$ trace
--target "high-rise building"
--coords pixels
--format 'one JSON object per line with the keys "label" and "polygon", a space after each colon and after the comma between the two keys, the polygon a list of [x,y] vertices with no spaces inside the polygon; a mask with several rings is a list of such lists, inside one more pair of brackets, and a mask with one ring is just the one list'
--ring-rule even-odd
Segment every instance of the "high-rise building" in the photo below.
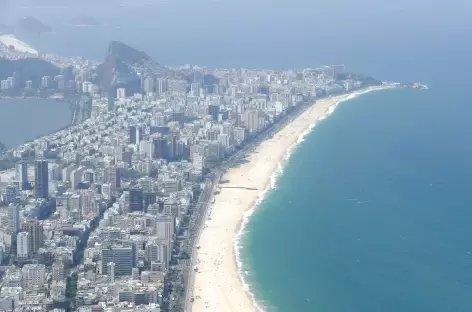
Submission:
{"label": "high-rise building", "polygon": [[153,116],[152,115],[151,122],[151,127],[162,127],[166,126],[166,116],[160,112]]}
{"label": "high-rise building", "polygon": [[143,206],[144,212],[147,212],[147,208],[151,205],[157,202],[156,193],[152,192],[144,192],[143,195]]}
{"label": "high-rise building", "polygon": [[39,248],[41,248],[43,244],[44,240],[43,235],[43,227],[39,220],[30,219],[29,220],[25,220],[22,225],[22,232],[24,232],[28,233],[28,250],[29,252],[34,254],[38,252]]}
{"label": "high-rise building", "polygon": [[5,90],[9,89],[9,84],[8,80],[1,80],[0,85],[1,90]]}
{"label": "high-rise building", "polygon": [[113,283],[115,280],[115,263],[113,262],[109,262],[107,265],[107,273],[108,281],[109,283]]}
{"label": "high-rise building", "polygon": [[131,275],[132,269],[135,265],[135,249],[133,245],[129,247],[111,247],[102,249],[102,275],[108,275],[109,263],[112,262],[114,263],[114,275],[116,276]]}
{"label": "high-rise building", "polygon": [[71,183],[71,188],[73,189],[77,189],[81,181],[82,183],[83,177],[83,173],[85,172],[86,168],[82,166],[79,167],[71,171],[69,180]]}
{"label": "high-rise building", "polygon": [[43,76],[41,80],[41,85],[43,88],[47,88],[51,86],[51,77],[49,76]]}
{"label": "high-rise building", "polygon": [[82,195],[80,194],[74,194],[69,198],[68,205],[70,211],[80,219],[80,218],[82,211]]}
{"label": "high-rise building", "polygon": [[254,132],[259,130],[260,126],[260,122],[259,117],[260,117],[259,110],[249,110],[244,113],[244,123],[245,127],[250,131],[248,132]]}
{"label": "high-rise building", "polygon": [[174,234],[175,228],[175,218],[172,216],[165,215],[163,216],[159,216],[156,220],[156,233],[155,237],[166,245],[167,247],[166,251],[167,253],[166,259],[170,262],[172,250],[171,246]]}
{"label": "high-rise building", "polygon": [[25,264],[21,270],[23,281],[23,286],[24,288],[28,288],[32,286],[41,286],[46,283],[46,269],[44,264]]}
{"label": "high-rise building", "polygon": [[13,184],[9,185],[8,184],[4,191],[4,201],[8,204],[13,203],[17,203],[18,201],[18,192],[19,190],[17,185]]}
{"label": "high-rise building", "polygon": [[108,112],[110,112],[114,111],[115,101],[115,99],[111,96],[109,96],[108,99],[108,103],[107,108]]}
{"label": "high-rise building", "polygon": [[89,190],[84,190],[80,191],[81,197],[81,214],[82,216],[86,216],[90,214],[95,212],[95,206],[94,208],[95,200],[95,193],[93,190],[87,189]]}
{"label": "high-rise building", "polygon": [[19,232],[17,236],[17,258],[20,259],[28,259],[29,255],[28,240],[29,242],[29,233],[25,232]]}
{"label": "high-rise building", "polygon": [[52,280],[58,282],[63,281],[64,279],[64,264],[59,262],[54,262],[52,265]]}
{"label": "high-rise building", "polygon": [[110,185],[110,189],[113,197],[116,193],[116,191],[118,184],[117,182],[119,178],[117,171],[117,168],[115,164],[109,164],[105,166],[104,177],[104,181],[105,183]]}
{"label": "high-rise building", "polygon": [[118,99],[122,99],[126,98],[126,89],[124,88],[117,88],[117,97]]}
{"label": "high-rise building", "polygon": [[155,82],[154,78],[150,77],[146,77],[148,78],[145,78],[143,84],[143,88],[144,92],[148,93],[155,92]]}
{"label": "high-rise building", "polygon": [[153,242],[154,243],[147,244],[146,247],[145,254],[147,261],[152,262],[161,263],[165,264],[164,267],[167,267],[168,263],[168,259],[167,258],[168,254],[167,250],[168,246],[164,244],[160,244]]}
{"label": "high-rise building", "polygon": [[219,117],[219,106],[217,105],[209,105],[208,108],[208,115],[211,115],[213,121],[218,121]]}
{"label": "high-rise building", "polygon": [[16,178],[19,183],[20,190],[24,190],[29,188],[28,177],[28,170],[27,163],[25,162],[21,162],[17,164],[16,169]]}
{"label": "high-rise building", "polygon": [[198,82],[193,82],[195,83],[191,83],[191,88],[190,88],[194,95],[199,95],[201,86],[202,85]]}
{"label": "high-rise building", "polygon": [[165,79],[158,79],[156,88],[159,95],[161,95],[167,92],[167,80]]}
{"label": "high-rise building", "polygon": [[129,129],[129,140],[130,144],[139,144],[142,140],[144,135],[144,131],[143,127],[139,126],[130,126]]}
{"label": "high-rise building", "polygon": [[46,199],[50,196],[48,196],[49,190],[48,161],[46,160],[36,160],[35,163],[35,197],[38,198],[42,198]]}
{"label": "high-rise building", "polygon": [[15,204],[10,204],[8,207],[8,230],[13,233],[18,233],[18,232],[20,228],[20,216],[19,212],[20,210],[20,206]]}
{"label": "high-rise building", "polygon": [[129,188],[129,210],[130,212],[137,211],[143,211],[143,189],[140,187],[136,186]]}
{"label": "high-rise building", "polygon": [[152,157],[155,159],[164,159],[166,158],[168,146],[167,147],[168,142],[166,138],[164,137],[154,137],[152,141],[152,145],[153,153]]}

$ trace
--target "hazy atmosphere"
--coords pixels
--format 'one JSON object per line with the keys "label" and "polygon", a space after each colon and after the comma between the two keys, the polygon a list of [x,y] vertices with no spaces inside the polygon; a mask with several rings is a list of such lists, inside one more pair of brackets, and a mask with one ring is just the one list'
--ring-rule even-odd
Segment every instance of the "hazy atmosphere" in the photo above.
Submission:
{"label": "hazy atmosphere", "polygon": [[[177,65],[188,63],[212,66],[247,66],[302,67],[341,62],[375,74],[385,74],[385,63],[395,54],[397,66],[389,71],[401,71],[413,65],[425,63],[429,49],[449,49],[455,46],[466,48],[461,39],[469,33],[471,26],[472,4],[464,0],[440,1],[408,1],[404,0],[391,2],[367,0],[353,1],[318,1],[296,0],[291,1],[245,0],[204,0],[200,1],[180,0],[155,1],[149,0],[106,0],[100,1],[84,0],[78,1],[38,0],[2,0],[0,19],[7,23],[24,16],[33,15],[51,26],[56,33],[36,41],[36,46],[49,47],[58,37],[71,36],[68,44],[54,49],[69,54],[75,53],[97,58],[104,55],[109,40],[118,39],[144,50],[162,63]],[[69,20],[81,14],[91,15],[105,24],[100,29],[72,30],[67,27]],[[398,74],[392,72],[389,78]]]}

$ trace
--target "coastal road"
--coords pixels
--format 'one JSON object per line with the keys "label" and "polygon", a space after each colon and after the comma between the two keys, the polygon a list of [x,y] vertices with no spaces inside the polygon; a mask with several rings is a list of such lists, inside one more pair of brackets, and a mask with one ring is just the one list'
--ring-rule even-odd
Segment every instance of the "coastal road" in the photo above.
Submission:
{"label": "coastal road", "polygon": [[191,243],[192,253],[191,251],[189,273],[187,280],[186,287],[185,303],[184,308],[184,312],[190,312],[192,308],[192,304],[191,299],[193,296],[193,286],[196,272],[193,269],[197,262],[197,244],[205,225],[208,215],[209,208],[214,197],[214,194],[219,184],[222,174],[221,170],[216,170],[214,173],[214,178],[213,182],[210,187],[211,192],[209,196],[208,200],[201,204],[203,209],[199,209],[200,214],[199,219],[197,223],[198,230],[193,239]]}

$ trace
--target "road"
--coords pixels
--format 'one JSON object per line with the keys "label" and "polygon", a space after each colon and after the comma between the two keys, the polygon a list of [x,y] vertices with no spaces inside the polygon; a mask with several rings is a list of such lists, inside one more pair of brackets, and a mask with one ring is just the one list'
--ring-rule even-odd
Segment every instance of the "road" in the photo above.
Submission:
{"label": "road", "polygon": [[197,251],[198,249],[196,243],[199,239],[204,228],[204,225],[208,217],[208,213],[213,197],[222,175],[221,171],[217,169],[213,174],[213,180],[210,187],[211,192],[206,202],[203,202],[201,208],[199,217],[197,223],[198,230],[196,234],[192,237],[191,242],[192,250],[190,258],[190,263],[188,275],[185,289],[186,293],[184,301],[185,299],[184,311],[191,311],[191,301],[193,290],[192,286],[194,282],[195,276],[195,272],[193,269],[197,262]]}

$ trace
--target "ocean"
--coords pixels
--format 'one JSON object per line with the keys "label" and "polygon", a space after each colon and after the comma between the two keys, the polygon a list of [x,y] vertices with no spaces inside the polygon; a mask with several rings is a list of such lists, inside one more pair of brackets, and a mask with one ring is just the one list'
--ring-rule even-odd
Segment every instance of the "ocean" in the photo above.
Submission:
{"label": "ocean", "polygon": [[[266,311],[289,312],[315,311],[330,312],[365,312],[472,311],[472,236],[470,198],[472,167],[472,110],[469,82],[472,47],[465,39],[470,33],[470,10],[463,0],[451,0],[446,4],[397,1],[394,7],[385,8],[386,4],[364,0],[354,2],[332,1],[333,9],[321,2],[293,1],[202,1],[194,2],[181,0],[131,7],[100,9],[95,7],[94,16],[107,25],[99,28],[75,28],[66,26],[67,20],[76,16],[66,8],[24,9],[15,12],[18,16],[32,14],[56,25],[54,34],[28,40],[32,47],[45,51],[103,59],[109,40],[120,40],[143,50],[160,62],[171,65],[196,64],[212,66],[289,68],[344,63],[350,71],[365,73],[384,80],[404,82],[417,81],[428,84],[430,90],[392,90],[369,93],[342,103],[301,140],[274,176],[273,189],[267,192],[246,225],[241,236],[241,265],[245,280],[259,303]],[[87,6],[83,6],[83,12],[91,12]]]}
{"label": "ocean", "polygon": [[69,107],[69,103],[52,100],[38,99],[0,99],[0,142],[3,142],[7,148],[12,148],[27,141],[33,140],[40,136],[48,134],[70,124],[71,120],[71,113]]}
{"label": "ocean", "polygon": [[277,175],[273,189],[268,192],[246,225],[241,239],[243,247],[241,258],[245,278],[260,304],[268,311],[363,311],[470,311],[472,307],[472,248],[470,244],[472,211],[469,206],[472,169],[471,124],[472,109],[467,90],[460,85],[455,88],[437,83],[434,88],[427,90],[388,90],[366,94],[340,104],[332,114],[317,125],[294,150]]}

